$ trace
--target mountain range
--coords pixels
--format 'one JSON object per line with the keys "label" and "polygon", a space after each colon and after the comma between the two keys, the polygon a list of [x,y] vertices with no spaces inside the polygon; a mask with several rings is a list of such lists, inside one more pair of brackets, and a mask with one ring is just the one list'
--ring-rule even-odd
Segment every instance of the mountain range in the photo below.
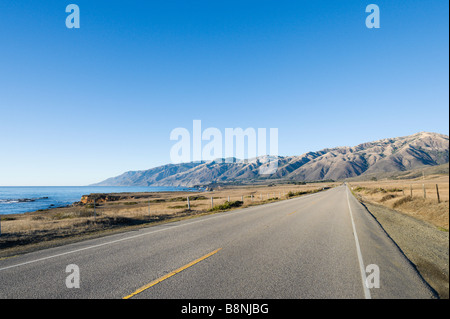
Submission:
{"label": "mountain range", "polygon": [[417,168],[444,164],[449,162],[449,136],[437,133],[422,132],[408,136],[382,139],[377,141],[364,143],[351,147],[340,147],[328,148],[315,152],[310,152],[296,156],[278,156],[278,169],[272,175],[263,175],[259,174],[260,167],[268,164],[268,156],[258,157],[252,160],[241,160],[237,159],[229,160],[217,159],[212,161],[175,164],[169,164],[142,171],[128,171],[116,177],[109,178],[91,186],[185,186],[189,187],[219,183],[252,183],[275,180],[302,181],[341,180],[348,178],[379,173],[405,171]]}

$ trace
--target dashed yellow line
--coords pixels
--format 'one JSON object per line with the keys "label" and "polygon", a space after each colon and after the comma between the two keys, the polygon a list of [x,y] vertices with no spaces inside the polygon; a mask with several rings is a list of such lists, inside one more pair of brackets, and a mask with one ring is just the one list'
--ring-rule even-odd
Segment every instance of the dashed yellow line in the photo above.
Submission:
{"label": "dashed yellow line", "polygon": [[131,294],[127,296],[126,296],[122,299],[129,299],[138,294],[165,280],[186,269],[213,255],[215,254],[223,248],[220,248],[203,256],[175,270],[170,273],[151,282],[146,285],[143,286]]}

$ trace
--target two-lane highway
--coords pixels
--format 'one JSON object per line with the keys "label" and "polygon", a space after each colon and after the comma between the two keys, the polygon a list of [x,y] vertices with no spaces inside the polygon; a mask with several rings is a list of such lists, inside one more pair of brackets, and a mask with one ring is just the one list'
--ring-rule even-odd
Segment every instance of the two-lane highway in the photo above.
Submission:
{"label": "two-lane highway", "polygon": [[[352,195],[344,185],[330,190],[298,198],[171,223],[36,252],[11,258],[0,260],[0,298],[251,298],[433,298],[434,294],[415,269],[367,211]],[[66,283],[66,267],[72,264],[77,265],[80,271],[80,288],[67,288]],[[369,265],[375,265],[379,270],[379,288],[368,288],[365,282],[366,277],[375,274]]]}

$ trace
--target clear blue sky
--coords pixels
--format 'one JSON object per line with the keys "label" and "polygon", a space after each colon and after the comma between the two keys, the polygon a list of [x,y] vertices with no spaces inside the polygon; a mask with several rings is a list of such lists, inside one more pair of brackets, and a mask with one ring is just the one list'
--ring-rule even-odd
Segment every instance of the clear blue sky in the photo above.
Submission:
{"label": "clear blue sky", "polygon": [[[358,144],[383,138],[409,135],[423,130],[448,134],[449,98],[449,2],[443,0],[377,1],[344,0],[286,1],[247,0],[207,1],[121,1],[49,0],[43,1],[0,1],[0,185],[87,185],[130,170],[141,170],[169,163],[173,141],[168,140],[171,130],[177,127],[192,128],[193,119],[202,120],[203,128],[216,127],[223,131],[227,127],[279,128],[279,155],[298,155],[328,147]],[[367,29],[365,6],[373,2],[380,7],[381,29]],[[65,7],[72,2],[80,7],[81,29],[67,29]]]}

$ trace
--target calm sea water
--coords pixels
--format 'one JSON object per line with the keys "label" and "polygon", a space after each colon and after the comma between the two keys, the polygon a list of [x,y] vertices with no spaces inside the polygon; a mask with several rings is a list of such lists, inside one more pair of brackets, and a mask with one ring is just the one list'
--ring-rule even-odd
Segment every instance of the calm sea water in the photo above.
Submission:
{"label": "calm sea water", "polygon": [[15,214],[35,211],[41,209],[46,209],[52,207],[60,207],[72,204],[73,202],[80,201],[82,195],[94,193],[110,193],[133,192],[151,192],[174,191],[189,191],[194,189],[175,187],[112,187],[90,186],[84,187],[0,187],[0,214]]}

